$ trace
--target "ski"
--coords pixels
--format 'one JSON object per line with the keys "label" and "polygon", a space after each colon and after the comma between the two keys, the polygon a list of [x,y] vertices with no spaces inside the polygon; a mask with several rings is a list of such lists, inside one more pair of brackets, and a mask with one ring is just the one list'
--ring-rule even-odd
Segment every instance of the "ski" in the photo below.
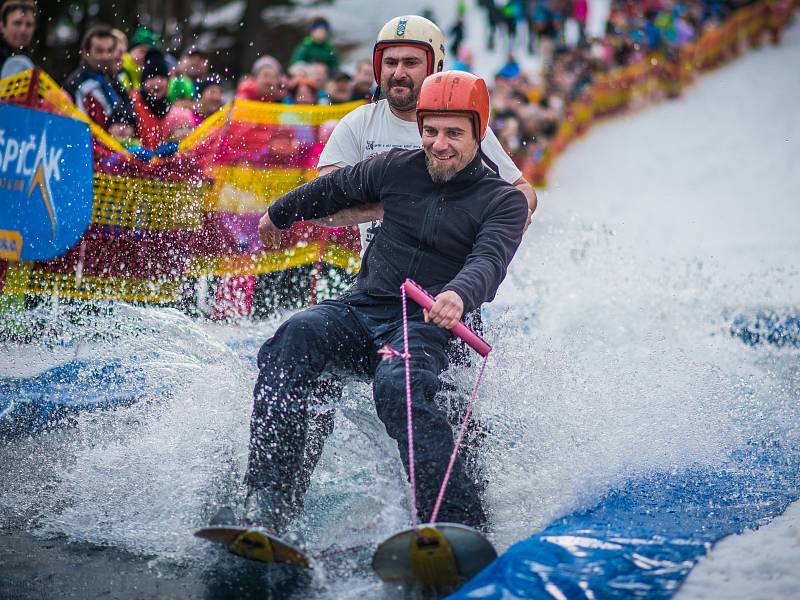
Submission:
{"label": "ski", "polygon": [[241,526],[230,524],[223,525],[211,525],[194,531],[194,536],[225,546],[229,552],[244,558],[265,563],[287,564],[306,569],[312,569],[311,560],[308,555],[263,527],[255,526]]}
{"label": "ski", "polygon": [[384,582],[414,585],[430,589],[456,589],[494,560],[498,556],[491,543],[480,532],[464,525],[449,523],[432,523],[397,533],[379,545],[373,556],[371,567]]}

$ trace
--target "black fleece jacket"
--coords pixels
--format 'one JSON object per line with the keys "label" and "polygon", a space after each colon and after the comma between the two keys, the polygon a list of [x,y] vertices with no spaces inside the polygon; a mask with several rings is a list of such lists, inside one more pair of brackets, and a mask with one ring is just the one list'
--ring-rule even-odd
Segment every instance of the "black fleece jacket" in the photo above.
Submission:
{"label": "black fleece jacket", "polygon": [[364,255],[356,287],[374,296],[392,298],[400,297],[400,287],[405,278],[411,278],[434,295],[450,289],[462,298],[466,314],[493,298],[521,241],[529,207],[522,192],[498,177],[483,165],[479,154],[448,183],[434,183],[426,167],[424,150],[393,150],[318,178],[280,197],[268,210],[270,218],[278,228],[285,229],[297,221],[320,218],[357,205],[384,202],[384,222]]}

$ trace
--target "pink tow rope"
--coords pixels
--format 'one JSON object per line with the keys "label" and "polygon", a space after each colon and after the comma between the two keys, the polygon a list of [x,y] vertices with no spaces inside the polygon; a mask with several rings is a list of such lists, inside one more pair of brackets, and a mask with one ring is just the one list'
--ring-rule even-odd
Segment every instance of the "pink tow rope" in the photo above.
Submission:
{"label": "pink tow rope", "polygon": [[[410,279],[406,279],[401,288],[404,344],[404,352],[400,353],[387,345],[380,351],[384,358],[391,357],[403,358],[405,365],[407,422],[409,457],[410,500],[412,525],[416,526],[418,522],[413,434],[412,401],[410,374],[410,357],[408,334],[407,295],[428,311],[435,301],[426,291]],[[429,522],[432,523],[436,521],[452,471],[453,466],[467,429],[477,395],[478,389],[482,380],[491,346],[460,321],[451,331],[469,345],[484,358],[467,406],[441,486]]]}

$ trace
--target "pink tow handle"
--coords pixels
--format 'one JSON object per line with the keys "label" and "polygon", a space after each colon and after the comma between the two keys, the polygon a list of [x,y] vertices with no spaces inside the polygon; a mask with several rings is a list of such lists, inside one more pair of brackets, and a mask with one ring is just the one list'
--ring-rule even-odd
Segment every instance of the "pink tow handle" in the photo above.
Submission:
{"label": "pink tow handle", "polygon": [[[466,326],[463,322],[459,322],[450,330],[483,357],[486,357],[492,349],[488,343]],[[413,281],[409,279],[405,279],[403,286],[408,296],[424,309],[429,310],[434,302],[434,298],[425,290]]]}

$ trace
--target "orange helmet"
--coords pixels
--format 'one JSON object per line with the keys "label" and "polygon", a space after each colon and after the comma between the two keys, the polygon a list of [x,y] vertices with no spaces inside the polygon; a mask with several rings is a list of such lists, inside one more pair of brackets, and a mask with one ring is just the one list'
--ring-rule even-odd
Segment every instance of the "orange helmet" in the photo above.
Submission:
{"label": "orange helmet", "polygon": [[417,121],[420,132],[422,134],[424,116],[433,113],[454,112],[467,114],[472,117],[476,139],[481,140],[485,137],[490,111],[490,103],[488,90],[484,80],[470,73],[454,70],[428,76],[424,81],[421,87],[417,103]]}

